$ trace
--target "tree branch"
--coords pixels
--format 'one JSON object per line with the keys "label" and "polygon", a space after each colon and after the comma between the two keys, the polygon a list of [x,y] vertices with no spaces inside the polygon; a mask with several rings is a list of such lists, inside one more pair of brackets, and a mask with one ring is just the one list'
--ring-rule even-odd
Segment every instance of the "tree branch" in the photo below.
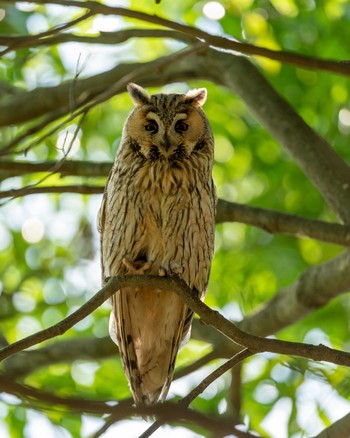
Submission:
{"label": "tree branch", "polygon": [[349,63],[343,61],[325,60],[289,52],[278,51],[256,46],[220,36],[215,36],[194,27],[176,22],[156,16],[133,10],[117,7],[108,6],[91,0],[82,1],[68,0],[29,0],[29,2],[40,4],[55,4],[85,8],[88,8],[91,14],[116,15],[137,19],[166,27],[178,31],[196,38],[203,41],[212,46],[247,54],[266,57],[278,61],[295,65],[301,67],[327,71],[349,76],[350,72],[350,67]]}
{"label": "tree branch", "polygon": [[[206,388],[225,373],[243,360],[249,357],[253,354],[247,349],[242,350],[236,354],[229,360],[220,366],[211,373],[196,387],[186,396],[178,402],[179,405],[187,407],[192,403],[192,401],[205,391]],[[154,424],[145,431],[139,438],[147,438],[151,436],[158,428],[162,426],[163,422],[161,420],[157,420]]]}
{"label": "tree branch", "polygon": [[[229,222],[238,222],[257,227],[272,234],[281,234],[314,239],[325,242],[350,247],[350,226],[310,219],[266,209],[244,205],[219,199],[217,207],[216,223]],[[12,189],[0,192],[0,199],[11,197],[17,197],[43,193],[56,193],[101,194],[104,190],[103,186],[80,185],[68,185],[66,186],[52,186],[26,187],[19,189]],[[111,163],[92,163],[81,161],[67,161],[63,163],[58,172],[62,176],[72,175],[79,176],[106,176],[111,168]],[[49,161],[45,163],[26,163],[6,161],[0,164],[0,170],[8,168],[9,173],[19,175],[31,172],[39,172],[51,170],[58,163],[54,161]]]}
{"label": "tree branch", "polygon": [[115,422],[133,416],[156,416],[164,422],[180,422],[186,424],[194,423],[216,434],[215,436],[221,437],[233,434],[238,437],[252,437],[233,427],[231,423],[221,419],[202,414],[179,404],[167,402],[151,406],[132,406],[132,401],[128,399],[126,402],[119,402],[116,406],[112,406],[108,403],[83,399],[76,399],[59,397],[53,394],[41,391],[31,387],[13,382],[7,378],[0,375],[0,389],[4,392],[18,396],[27,399],[41,402],[55,406],[67,407],[71,410],[79,413],[83,412],[87,413],[100,414],[111,413]]}
{"label": "tree branch", "polygon": [[99,194],[103,193],[104,188],[101,186],[77,185],[69,185],[65,186],[46,186],[34,187],[32,186],[28,187],[24,187],[20,189],[12,189],[5,191],[0,192],[0,199],[12,197],[20,197],[34,194],[57,193],[67,193],[88,194],[90,195],[95,194]]}
{"label": "tree branch", "polygon": [[[267,336],[277,332],[301,319],[316,309],[326,305],[329,301],[350,289],[350,251],[345,251],[338,256],[320,265],[311,267],[302,274],[299,279],[286,288],[282,289],[276,296],[256,312],[245,317],[238,325],[244,331],[262,336]],[[22,353],[24,359],[15,357],[7,360],[4,365],[6,374],[12,369],[15,375],[23,375],[35,368],[38,363],[46,364],[50,363],[50,357],[56,357],[55,350],[65,350],[64,356],[67,361],[67,350],[73,351],[63,343],[49,346],[39,350]],[[238,350],[228,339],[220,335],[209,326],[201,325],[199,321],[195,320],[193,326],[192,333],[193,337],[213,344],[217,357],[228,357]],[[98,358],[109,352],[113,354],[113,346],[107,337],[96,341],[98,345],[94,342],[85,346],[83,341],[79,341],[80,347],[74,347],[73,352],[79,357],[85,357],[86,351],[91,348],[91,352],[96,352]]]}
{"label": "tree branch", "polygon": [[[75,160],[66,160],[59,169],[59,173],[62,177],[67,176],[74,176],[97,177],[102,176],[107,177],[111,169],[113,163],[109,162],[95,162]],[[52,168],[56,166],[57,160],[50,160],[43,162],[31,162],[21,161],[1,160],[0,163],[1,179],[3,179],[14,176],[18,176],[40,172],[50,172]]]}
{"label": "tree branch", "polygon": [[82,338],[59,341],[44,347],[30,351],[24,351],[5,360],[3,366],[2,374],[17,379],[25,376],[35,371],[39,368],[59,363],[72,362],[78,359],[97,360],[118,355],[118,349],[108,336],[101,338]]}
{"label": "tree branch", "polygon": [[199,396],[208,386],[224,374],[235,366],[241,363],[245,359],[253,355],[255,353],[248,350],[250,349],[244,349],[239,352],[226,362],[216,369],[211,373],[195,388],[186,396],[182,399],[179,403],[184,406],[189,406],[193,400]]}
{"label": "tree branch", "polygon": [[242,331],[237,326],[226,319],[218,312],[211,309],[202,302],[182,280],[149,275],[142,275],[138,276],[125,276],[111,277],[105,286],[85,304],[60,322],[52,326],[5,347],[0,352],[0,361],[20,351],[52,338],[63,334],[71,327],[91,313],[114,293],[124,287],[142,287],[146,285],[152,288],[170,290],[178,295],[188,307],[200,316],[204,323],[211,325],[234,342],[256,353],[261,352],[267,352],[290,355],[295,355],[309,359],[327,361],[340,365],[350,366],[350,354],[339,350],[332,349],[322,345],[318,346],[266,338],[261,338]]}
{"label": "tree branch", "polygon": [[289,214],[276,212],[271,210],[248,206],[219,199],[216,220],[217,223],[234,221],[257,227],[273,234],[285,234],[300,237],[306,237],[330,243],[334,243],[346,246],[350,246],[350,226],[337,224],[311,219],[304,218]]}
{"label": "tree branch", "polygon": [[56,34],[77,24],[95,15],[91,10],[83,15],[69,22],[58,25],[53,28],[38,35],[17,37],[11,38],[8,40],[9,44],[5,43],[8,48],[0,51],[0,57],[12,51],[18,49],[16,48],[29,47],[25,43],[28,39],[36,40],[42,38],[49,37]]}
{"label": "tree branch", "polygon": [[184,33],[172,30],[156,29],[127,29],[116,32],[108,32],[100,31],[98,35],[79,35],[68,33],[61,33],[57,35],[49,37],[42,37],[42,34],[23,36],[0,35],[0,45],[7,46],[12,50],[16,50],[18,48],[48,46],[70,42],[75,42],[87,44],[99,44],[103,45],[120,44],[125,42],[132,38],[150,38],[175,39],[188,44],[192,44],[198,42],[197,38],[184,34]]}
{"label": "tree branch", "polygon": [[343,417],[326,428],[316,436],[312,438],[348,438],[350,435],[350,413]]}
{"label": "tree branch", "polygon": [[326,262],[316,266],[312,266],[301,275],[298,280],[282,290],[270,301],[254,314],[246,317],[239,325],[244,331],[255,333],[264,336],[274,333],[304,317],[318,308],[322,307],[332,299],[350,290],[350,251],[348,249],[336,257],[331,259]]}

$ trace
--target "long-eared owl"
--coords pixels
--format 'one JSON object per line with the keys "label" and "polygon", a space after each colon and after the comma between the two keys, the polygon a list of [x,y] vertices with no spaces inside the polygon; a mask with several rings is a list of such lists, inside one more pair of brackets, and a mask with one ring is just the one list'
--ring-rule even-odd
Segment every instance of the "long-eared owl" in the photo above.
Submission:
{"label": "long-eared owl", "polygon": [[[205,102],[207,94],[206,89],[194,89],[185,94],[161,94],[149,95],[142,87],[130,83],[127,88],[135,106],[125,122],[121,144],[107,182],[99,214],[99,229],[101,237],[101,261],[103,283],[110,277],[123,274],[146,274],[181,277],[202,300],[206,293],[214,247],[214,228],[216,197],[212,176],[214,143],[210,125],[201,107]],[[160,397],[164,401],[169,389],[179,346],[189,338],[193,314],[174,292],[142,286],[137,288],[127,287],[117,291],[112,298],[112,310],[110,322],[110,335],[118,346],[123,364],[136,404],[155,404]]]}

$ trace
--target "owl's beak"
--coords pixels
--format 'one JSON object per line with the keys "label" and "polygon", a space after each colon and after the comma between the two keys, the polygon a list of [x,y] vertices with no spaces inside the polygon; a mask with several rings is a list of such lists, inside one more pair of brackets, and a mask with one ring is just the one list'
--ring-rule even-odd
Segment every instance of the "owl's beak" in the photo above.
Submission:
{"label": "owl's beak", "polygon": [[167,135],[168,134],[165,134],[164,139],[164,140],[161,144],[162,148],[164,148],[166,152],[168,151],[171,146],[171,144]]}

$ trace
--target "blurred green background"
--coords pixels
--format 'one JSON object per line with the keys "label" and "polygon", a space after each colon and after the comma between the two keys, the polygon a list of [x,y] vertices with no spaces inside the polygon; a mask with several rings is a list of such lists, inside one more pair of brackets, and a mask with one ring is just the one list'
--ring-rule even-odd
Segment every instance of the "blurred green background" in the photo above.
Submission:
{"label": "blurred green background", "polygon": [[[10,343],[59,321],[77,308],[100,288],[99,250],[96,216],[101,201],[101,195],[60,194],[37,194],[0,203],[0,333]],[[246,105],[228,90],[206,81],[172,84],[162,88],[163,91],[186,92],[189,88],[208,87],[208,100],[204,108],[214,131],[216,149],[213,175],[220,198],[253,206],[265,207],[313,219],[336,221],[335,215],[289,155],[279,145],[248,111]],[[349,59],[350,9],[346,0],[230,0],[218,2],[180,0],[176,2],[163,0],[158,5],[153,0],[108,2],[116,6],[140,10],[196,26],[214,34],[222,34],[272,49],[287,50],[322,58]],[[265,437],[306,437],[315,434],[349,411],[348,372],[344,368],[266,353],[246,361],[242,371],[242,417],[245,424]],[[342,248],[307,239],[273,235],[239,223],[224,223],[217,226],[216,250],[206,302],[209,306],[222,309],[225,315],[237,321],[272,298],[281,288],[293,282],[307,268],[338,255]],[[41,86],[54,86],[68,79],[91,76],[121,63],[149,61],[184,46],[178,41],[136,37],[120,45],[90,45],[72,42],[55,46],[19,49],[0,58],[0,82],[29,91]],[[349,79],[324,72],[308,71],[260,58],[252,61],[311,127],[324,137],[347,162],[350,159],[349,134],[350,132]],[[59,395],[101,400],[120,400],[130,395],[119,358],[67,361],[38,369],[24,378],[24,383]],[[46,431],[45,437],[86,437],[103,424],[101,418],[70,413],[54,407],[31,406],[31,403],[6,394],[0,395],[0,435],[14,438],[37,436],[38,425]],[[123,123],[133,104],[126,93],[116,96],[91,110],[84,120],[67,158],[92,162],[113,161],[119,144]],[[346,294],[277,335],[285,339],[349,348],[349,297]],[[4,4],[5,16],[0,23],[0,34],[16,36],[44,32],[81,14],[80,9],[31,3]],[[42,161],[63,159],[66,146],[77,127],[76,121],[47,138],[26,154],[8,156],[14,160]],[[230,414],[227,399],[230,386],[230,374],[216,381],[192,406],[206,413]],[[97,35],[101,31],[117,31],[125,28],[153,28],[155,26],[116,16],[97,16],[72,29],[78,35]],[[109,308],[106,304],[61,337],[66,339],[107,337]],[[185,396],[220,360],[173,384],[171,395]],[[191,363],[207,352],[211,346],[192,340],[179,354],[178,367]],[[45,185],[87,184],[104,185],[106,178],[51,176],[45,180]],[[34,184],[47,174],[8,177],[0,174],[2,191]],[[0,143],[4,145],[31,125],[13,126],[1,130]],[[142,420],[134,420],[135,435],[128,422],[109,430],[130,432],[134,437],[146,424]],[[173,429],[176,437],[204,436],[202,430]],[[164,428],[155,436],[172,436],[170,429]],[[217,20],[215,13],[225,14]]]}

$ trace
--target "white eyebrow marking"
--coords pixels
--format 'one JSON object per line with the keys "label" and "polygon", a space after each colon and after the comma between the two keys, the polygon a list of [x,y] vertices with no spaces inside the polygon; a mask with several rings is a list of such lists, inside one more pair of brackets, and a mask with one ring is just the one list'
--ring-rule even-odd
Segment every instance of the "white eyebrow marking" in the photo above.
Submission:
{"label": "white eyebrow marking", "polygon": [[184,120],[188,118],[188,114],[186,113],[180,113],[176,115],[174,119],[177,121],[180,120]]}
{"label": "white eyebrow marking", "polygon": [[155,113],[151,111],[147,113],[145,117],[147,118],[145,119],[150,119],[155,120],[159,125],[160,120],[159,116]]}

